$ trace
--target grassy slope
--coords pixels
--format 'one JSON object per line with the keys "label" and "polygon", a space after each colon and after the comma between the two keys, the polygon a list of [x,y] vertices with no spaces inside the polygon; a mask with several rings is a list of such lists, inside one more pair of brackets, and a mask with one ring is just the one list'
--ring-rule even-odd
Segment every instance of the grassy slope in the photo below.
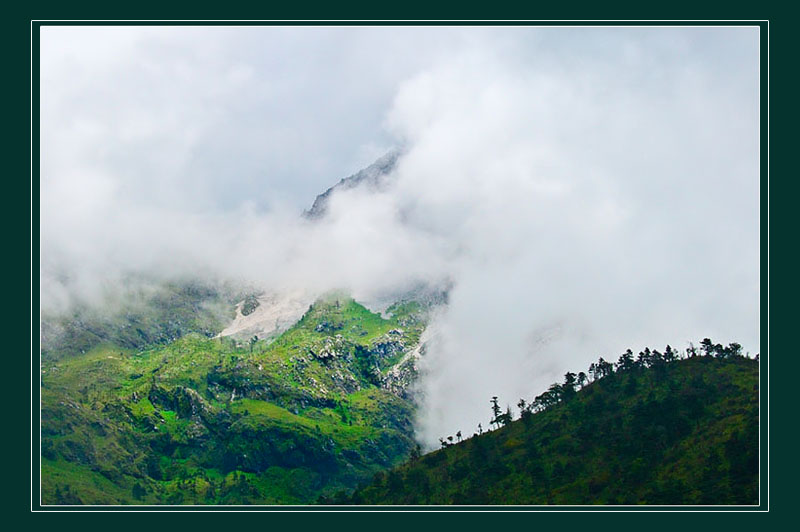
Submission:
{"label": "grassy slope", "polygon": [[660,372],[650,368],[617,373],[586,386],[572,398],[505,427],[434,452],[386,474],[378,474],[371,485],[358,491],[349,503],[368,504],[757,504],[758,467],[758,407],[757,402],[758,362],[740,357],[724,360],[703,356],[670,363]]}
{"label": "grassy slope", "polygon": [[44,503],[298,503],[313,502],[319,495],[350,487],[407,458],[411,446],[411,404],[377,386],[382,375],[404,351],[415,346],[424,325],[420,311],[414,304],[395,305],[392,318],[385,319],[348,298],[332,296],[313,305],[301,321],[273,342],[242,346],[229,339],[211,339],[194,334],[139,352],[109,344],[98,345],[83,355],[44,361],[42,368],[43,498]]}

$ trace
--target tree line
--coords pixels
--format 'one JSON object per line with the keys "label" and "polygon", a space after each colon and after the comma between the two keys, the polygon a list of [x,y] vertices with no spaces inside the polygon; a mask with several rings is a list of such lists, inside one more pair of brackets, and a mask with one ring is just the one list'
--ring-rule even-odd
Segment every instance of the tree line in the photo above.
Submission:
{"label": "tree line", "polygon": [[[609,362],[601,356],[597,362],[591,363],[587,371],[577,373],[569,372],[565,373],[563,382],[550,385],[547,390],[530,401],[521,398],[517,404],[520,414],[518,419],[527,420],[535,413],[541,412],[559,403],[570,400],[584,386],[619,373],[635,371],[651,368],[659,375],[667,365],[676,361],[699,356],[705,356],[720,359],[750,356],[742,354],[742,346],[734,341],[726,346],[719,343],[715,343],[709,338],[703,338],[698,348],[692,343],[684,350],[675,350],[668,344],[662,352],[646,348],[635,356],[631,349],[627,349],[618,359],[616,363]],[[514,414],[509,404],[504,411],[500,406],[498,396],[493,396],[490,400],[492,416],[489,422],[489,430],[501,428],[511,423],[514,419]],[[456,435],[439,438],[441,449],[462,441],[462,434],[459,430]],[[485,430],[480,422],[472,437],[482,435]],[[759,360],[759,355],[755,354],[755,359]]]}

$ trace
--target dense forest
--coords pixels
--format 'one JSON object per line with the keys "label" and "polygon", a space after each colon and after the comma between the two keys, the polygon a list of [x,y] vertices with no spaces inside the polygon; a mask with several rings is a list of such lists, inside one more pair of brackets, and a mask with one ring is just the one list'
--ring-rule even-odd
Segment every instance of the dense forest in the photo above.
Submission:
{"label": "dense forest", "polygon": [[759,443],[758,360],[743,356],[739,344],[723,346],[704,338],[699,349],[692,347],[680,353],[668,346],[663,352],[646,349],[636,356],[629,350],[614,364],[601,358],[589,367],[588,373],[567,373],[564,379],[530,401],[518,401],[519,417],[515,421],[511,408],[502,409],[496,396],[490,399],[491,416],[487,432],[481,424],[472,436],[465,439],[460,432],[440,439],[442,449],[414,458],[399,468],[376,474],[372,482],[349,496],[344,492],[319,502],[330,504],[416,504],[452,505],[515,504],[536,505],[615,504],[699,505],[758,504]]}

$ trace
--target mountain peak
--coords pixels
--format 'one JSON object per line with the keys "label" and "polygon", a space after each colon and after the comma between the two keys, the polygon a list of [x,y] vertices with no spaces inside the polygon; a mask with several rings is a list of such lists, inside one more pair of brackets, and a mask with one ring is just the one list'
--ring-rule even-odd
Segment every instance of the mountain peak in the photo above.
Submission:
{"label": "mountain peak", "polygon": [[303,213],[304,218],[312,220],[323,218],[327,213],[329,200],[336,191],[347,190],[361,186],[365,186],[371,190],[381,190],[388,183],[388,177],[395,168],[401,153],[401,149],[392,149],[367,167],[348,177],[344,178],[321,194],[317,196],[311,208]]}

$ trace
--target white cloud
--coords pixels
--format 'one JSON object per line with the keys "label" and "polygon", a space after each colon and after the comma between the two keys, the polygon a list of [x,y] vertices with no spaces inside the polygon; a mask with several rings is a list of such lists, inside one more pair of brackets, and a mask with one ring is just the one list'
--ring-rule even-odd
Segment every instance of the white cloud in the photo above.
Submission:
{"label": "white cloud", "polygon": [[[759,348],[758,33],[752,28],[126,28],[98,31],[75,28],[44,28],[42,43],[42,199],[43,295],[48,303],[87,293],[131,270],[168,275],[187,273],[244,277],[271,288],[321,290],[343,286],[365,300],[423,281],[453,280],[451,302],[433,326],[437,333],[426,358],[419,435],[426,442],[486,420],[492,394],[510,403],[537,394],[568,370],[582,370],[599,355],[615,359],[625,348],[662,347],[708,336],[722,342],[737,341],[755,353]],[[405,145],[393,188],[374,195],[356,189],[333,197],[330,218],[315,226],[297,217],[318,193],[396,143]]]}

